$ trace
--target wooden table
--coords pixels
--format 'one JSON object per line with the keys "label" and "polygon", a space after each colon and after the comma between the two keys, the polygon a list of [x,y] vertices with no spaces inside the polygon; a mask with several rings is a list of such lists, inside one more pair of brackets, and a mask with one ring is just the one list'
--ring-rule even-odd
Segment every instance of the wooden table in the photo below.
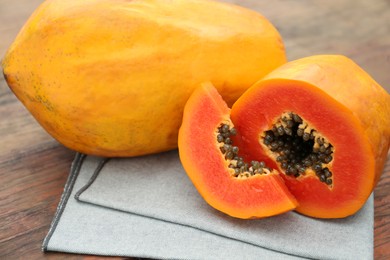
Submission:
{"label": "wooden table", "polygon": [[[42,241],[47,232],[61,195],[71,162],[75,153],[61,146],[44,131],[9,90],[2,76],[0,82],[0,253],[0,259],[29,259],[56,258],[91,259],[95,257],[53,253],[43,254],[40,249]],[[383,86],[390,92],[390,0],[348,0],[330,1],[324,0],[310,1],[280,0],[269,1],[265,0],[231,0],[230,2],[257,10],[269,18],[279,30],[284,39],[289,60],[314,54],[331,53],[343,54],[353,59],[367,71]],[[375,259],[390,259],[390,167],[387,167],[375,191]],[[3,57],[6,50],[28,17],[42,0],[0,0],[0,56]]]}

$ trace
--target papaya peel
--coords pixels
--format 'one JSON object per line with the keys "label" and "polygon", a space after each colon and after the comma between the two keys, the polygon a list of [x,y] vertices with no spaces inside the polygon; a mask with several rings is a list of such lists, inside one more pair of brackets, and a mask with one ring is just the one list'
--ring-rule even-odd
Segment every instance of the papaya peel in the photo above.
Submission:
{"label": "papaya peel", "polygon": [[[191,101],[185,111],[179,137],[179,146],[180,158],[187,173],[201,194],[210,205],[230,215],[243,218],[264,217],[294,209],[301,214],[318,218],[343,218],[356,213],[365,203],[379,179],[383,169],[390,143],[390,95],[355,63],[346,57],[338,55],[319,55],[296,60],[281,66],[256,83],[235,102],[231,110],[222,109],[224,116],[215,118],[207,113],[201,115],[197,112],[199,108]],[[257,190],[251,188],[277,176],[283,178],[284,182],[278,182],[277,188],[261,186],[257,194],[246,195]],[[218,136],[224,134],[221,127],[227,123],[230,129],[234,128],[234,136]],[[254,171],[254,165],[261,161],[269,173]],[[248,165],[244,168],[238,167],[234,159],[241,160]],[[244,216],[236,206],[237,203],[249,211]],[[202,122],[202,128],[196,131],[198,121]],[[231,155],[226,152],[233,152],[233,147],[238,152]],[[275,204],[270,202],[268,198],[275,198]],[[203,121],[209,121],[209,126],[205,127]],[[198,107],[205,106],[200,100]],[[209,148],[202,153],[202,147]],[[197,135],[203,138],[197,140]],[[214,105],[220,103],[213,101]]]}
{"label": "papaya peel", "polygon": [[196,86],[205,81],[211,81],[229,104],[233,103],[248,87],[273,69],[286,62],[284,47],[280,35],[268,20],[256,12],[233,5],[213,1],[177,0],[172,1],[162,0],[124,1],[102,0],[70,1],[53,0],[44,2],[30,17],[7,52],[2,62],[3,72],[9,87],[46,131],[61,143],[71,149],[84,153],[108,157],[119,156],[136,156],[169,150],[177,147],[177,137],[184,105]]}

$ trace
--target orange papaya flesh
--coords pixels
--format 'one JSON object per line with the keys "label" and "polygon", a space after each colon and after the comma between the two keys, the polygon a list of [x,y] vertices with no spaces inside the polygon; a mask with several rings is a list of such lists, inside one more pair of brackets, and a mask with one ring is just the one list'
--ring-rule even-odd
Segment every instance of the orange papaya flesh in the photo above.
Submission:
{"label": "orange papaya flesh", "polygon": [[[232,108],[231,117],[240,135],[234,140],[247,160],[263,159],[281,172],[286,184],[299,203],[296,211],[309,216],[320,218],[339,218],[352,215],[362,207],[372,191],[380,177],[389,147],[390,141],[390,95],[357,65],[346,57],[337,55],[318,55],[290,62],[280,67],[258,82],[242,95]],[[272,151],[272,147],[266,144],[265,137],[285,113],[297,114],[307,124],[312,134],[323,137],[332,147],[331,162],[319,161],[322,168],[317,171],[311,166],[295,176],[282,163],[279,156],[286,158],[284,152]],[[332,173],[330,184],[320,179],[325,167]],[[285,161],[289,165],[303,164],[302,158],[297,162]],[[313,146],[309,152],[314,153],[314,141],[310,141]],[[298,138],[297,127],[293,138]],[[290,148],[294,150],[297,147],[291,144]],[[275,139],[285,138],[281,135]]]}
{"label": "orange papaya flesh", "polygon": [[298,203],[288,190],[281,176],[275,171],[269,171],[264,174],[257,174],[247,177],[243,174],[235,175],[234,169],[228,167],[232,160],[226,159],[220,148],[222,144],[217,141],[218,132],[222,125],[233,126],[229,117],[230,110],[217,91],[211,84],[204,84],[195,90],[187,102],[184,111],[183,121],[180,129],[178,142],[180,159],[186,172],[196,188],[210,206],[231,216],[245,219],[266,217],[282,213],[294,209]]}

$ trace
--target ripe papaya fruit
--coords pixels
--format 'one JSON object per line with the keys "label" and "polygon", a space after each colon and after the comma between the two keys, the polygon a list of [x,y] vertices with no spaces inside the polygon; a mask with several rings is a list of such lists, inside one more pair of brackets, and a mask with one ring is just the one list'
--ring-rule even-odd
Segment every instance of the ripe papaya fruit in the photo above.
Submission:
{"label": "ripe papaya fruit", "polygon": [[102,156],[135,156],[169,150],[177,147],[177,137],[184,105],[196,86],[205,81],[211,81],[230,105],[251,85],[273,69],[286,62],[284,47],[280,35],[268,20],[256,12],[233,5],[219,2],[190,0],[143,0],[139,1],[87,0],[51,0],[43,3],[30,17],[7,52],[2,64],[6,81],[15,94],[47,132],[64,145],[79,152]]}
{"label": "ripe papaya fruit", "polygon": [[[317,55],[290,62],[273,71],[243,94],[232,108],[231,118],[240,134],[238,145],[242,146],[243,156],[248,159],[260,157],[281,172],[290,191],[298,201],[299,205],[296,210],[305,215],[321,218],[338,218],[352,215],[363,206],[377,183],[383,170],[390,144],[390,96],[381,86],[353,61],[342,55]],[[245,122],[251,120],[251,127]]]}
{"label": "ripe papaya fruit", "polygon": [[[196,104],[192,101],[186,106],[179,136],[179,151],[184,168],[200,192],[211,205],[229,215],[243,217],[234,207],[238,202],[244,210],[252,210],[253,216],[267,216],[271,213],[283,212],[289,208],[308,216],[319,218],[342,218],[353,214],[363,206],[380,178],[390,146],[390,95],[352,60],[340,55],[319,55],[304,58],[286,63],[269,74],[249,88],[234,104],[231,111],[214,109],[216,116],[207,110],[207,106],[217,106],[215,101],[209,101],[204,97]],[[271,178],[282,177],[285,181],[269,187],[262,185],[255,196],[253,187]],[[202,115],[197,111],[202,107],[209,112]],[[214,201],[223,201],[226,205],[222,208]],[[280,204],[280,197],[285,202],[297,202]],[[247,199],[243,204],[240,195]],[[204,96],[211,96],[204,91]]]}
{"label": "ripe papaya fruit", "polygon": [[227,105],[212,84],[208,82],[195,90],[186,104],[183,116],[183,121],[179,133],[179,156],[185,171],[203,198],[213,207],[231,216],[245,219],[267,217],[282,213],[293,209],[297,206],[297,202],[293,195],[288,191],[281,176],[274,170],[267,168],[260,162],[251,162],[252,170],[249,174],[249,166],[239,157],[237,146],[232,146],[231,138],[236,135],[234,127],[230,119],[230,110]]}

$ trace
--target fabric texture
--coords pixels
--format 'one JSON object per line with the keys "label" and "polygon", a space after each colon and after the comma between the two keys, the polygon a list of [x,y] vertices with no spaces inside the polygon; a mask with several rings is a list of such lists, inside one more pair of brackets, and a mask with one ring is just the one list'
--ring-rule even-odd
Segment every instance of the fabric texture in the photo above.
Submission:
{"label": "fabric texture", "polygon": [[353,216],[344,219],[328,220],[314,219],[292,212],[269,218],[252,220],[235,219],[212,208],[202,198],[194,187],[182,168],[177,151],[173,151],[155,155],[122,159],[107,159],[89,156],[77,155],[72,166],[71,172],[51,228],[43,244],[43,250],[103,255],[140,257],[166,259],[373,259],[373,196],[371,196],[363,208]]}

